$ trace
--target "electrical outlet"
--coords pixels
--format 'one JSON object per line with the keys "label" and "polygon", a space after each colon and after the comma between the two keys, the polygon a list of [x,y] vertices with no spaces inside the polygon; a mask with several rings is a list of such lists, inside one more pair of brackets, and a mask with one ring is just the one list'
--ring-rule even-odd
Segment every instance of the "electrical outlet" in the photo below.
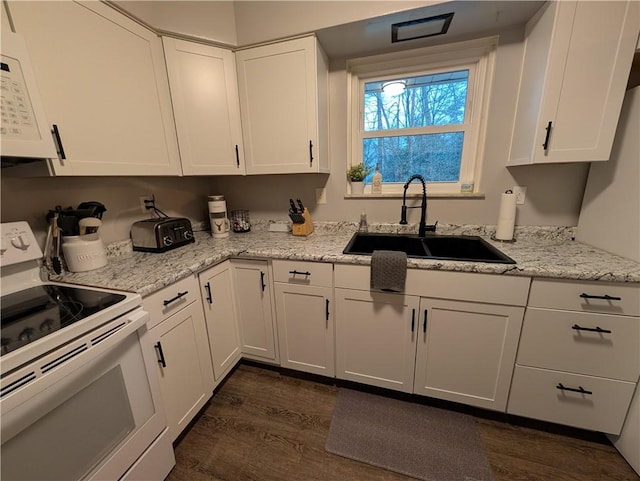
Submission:
{"label": "electrical outlet", "polygon": [[527,186],[514,186],[512,190],[513,192],[516,196],[516,203],[517,205],[521,205],[525,204]]}
{"label": "electrical outlet", "polygon": [[325,204],[327,203],[326,192],[326,188],[317,188],[315,189],[316,199],[316,204],[320,205],[321,204]]}
{"label": "electrical outlet", "polygon": [[142,213],[146,214],[150,211],[147,207],[147,203],[150,202],[154,202],[154,200],[153,195],[147,195],[143,196],[139,197],[140,204],[140,208]]}

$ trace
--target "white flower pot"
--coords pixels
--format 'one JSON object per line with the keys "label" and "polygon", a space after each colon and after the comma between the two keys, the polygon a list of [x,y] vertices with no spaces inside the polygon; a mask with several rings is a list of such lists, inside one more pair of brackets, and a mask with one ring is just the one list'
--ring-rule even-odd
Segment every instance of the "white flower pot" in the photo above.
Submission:
{"label": "white flower pot", "polygon": [[361,181],[359,182],[355,181],[351,181],[351,194],[360,195],[364,194],[364,187],[365,183]]}

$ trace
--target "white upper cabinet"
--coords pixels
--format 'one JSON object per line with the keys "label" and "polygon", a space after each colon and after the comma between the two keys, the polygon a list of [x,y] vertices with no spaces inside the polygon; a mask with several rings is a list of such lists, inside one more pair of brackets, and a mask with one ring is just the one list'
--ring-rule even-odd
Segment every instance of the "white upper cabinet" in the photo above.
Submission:
{"label": "white upper cabinet", "polygon": [[329,173],[328,148],[328,77],[327,60],[314,36],[310,36],[237,51],[236,56],[246,167],[247,174],[304,173]]}
{"label": "white upper cabinet", "polygon": [[640,27],[640,4],[636,1],[589,2],[583,1],[553,1],[547,3],[527,24],[518,100],[507,165],[608,160],[611,150]]}
{"label": "white upper cabinet", "polygon": [[52,161],[52,170],[57,175],[180,175],[180,163],[161,40],[156,34],[101,2],[17,2],[9,5],[16,31],[24,37],[30,54],[47,118],[58,129],[64,154]]}
{"label": "white upper cabinet", "polygon": [[189,175],[245,174],[245,169],[237,85],[235,58],[232,51],[211,46],[165,37],[162,38],[168,72],[183,174]]}

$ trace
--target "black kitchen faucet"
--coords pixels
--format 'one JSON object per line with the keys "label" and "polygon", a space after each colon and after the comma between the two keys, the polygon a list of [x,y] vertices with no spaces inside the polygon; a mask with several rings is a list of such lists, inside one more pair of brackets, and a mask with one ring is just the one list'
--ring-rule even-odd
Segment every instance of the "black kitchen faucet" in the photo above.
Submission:
{"label": "black kitchen faucet", "polygon": [[407,225],[407,208],[417,208],[418,206],[406,207],[406,195],[408,187],[413,180],[419,180],[422,185],[421,214],[418,236],[423,238],[428,230],[430,232],[435,232],[437,223],[432,225],[426,225],[427,209],[426,182],[422,176],[417,174],[413,174],[404,185],[403,200],[401,211],[401,219],[399,224]]}

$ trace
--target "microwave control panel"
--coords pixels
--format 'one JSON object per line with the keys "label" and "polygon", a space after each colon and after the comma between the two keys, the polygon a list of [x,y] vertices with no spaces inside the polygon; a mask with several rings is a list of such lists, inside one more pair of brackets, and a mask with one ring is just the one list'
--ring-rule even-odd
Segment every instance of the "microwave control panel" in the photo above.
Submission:
{"label": "microwave control panel", "polygon": [[24,78],[21,66],[19,61],[6,55],[2,55],[0,65],[0,112],[1,118],[0,131],[4,139],[40,140],[40,133],[35,118],[33,109]]}

